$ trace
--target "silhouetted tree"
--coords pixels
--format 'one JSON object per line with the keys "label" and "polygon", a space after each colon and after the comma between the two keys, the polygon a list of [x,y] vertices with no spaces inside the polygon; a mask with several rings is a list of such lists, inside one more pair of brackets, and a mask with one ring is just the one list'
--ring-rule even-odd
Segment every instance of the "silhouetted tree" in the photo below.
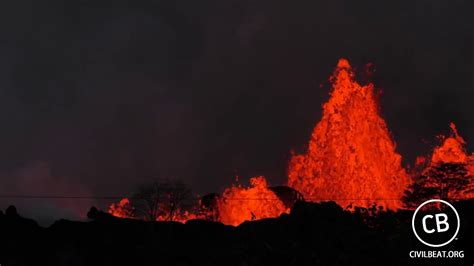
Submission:
{"label": "silhouetted tree", "polygon": [[205,220],[216,221],[218,221],[219,217],[219,213],[218,202],[220,197],[219,194],[215,193],[210,193],[201,197],[200,202],[200,210],[201,214]]}
{"label": "silhouetted tree", "polygon": [[192,193],[188,186],[180,181],[170,182],[164,183],[164,200],[162,205],[167,216],[166,220],[173,221],[180,210],[186,209],[192,205]]}
{"label": "silhouetted tree", "polygon": [[466,165],[462,163],[440,163],[429,167],[419,176],[415,179],[413,184],[408,189],[405,193],[403,200],[407,207],[415,207],[427,200],[434,199],[455,200],[460,198],[463,191],[470,182],[471,177]]}
{"label": "silhouetted tree", "polygon": [[163,185],[159,182],[154,182],[149,184],[143,185],[139,187],[137,192],[134,196],[133,203],[132,203],[137,213],[136,216],[144,216],[145,220],[154,221],[161,215],[162,215],[160,207],[160,203],[162,199],[163,195]]}
{"label": "silhouetted tree", "polygon": [[136,213],[136,217],[142,216],[147,220],[154,221],[161,217],[169,221],[173,221],[178,213],[183,207],[189,207],[185,204],[190,202],[192,195],[191,191],[186,184],[178,180],[170,181],[172,180],[163,180],[144,185],[139,188],[132,201],[132,204]]}

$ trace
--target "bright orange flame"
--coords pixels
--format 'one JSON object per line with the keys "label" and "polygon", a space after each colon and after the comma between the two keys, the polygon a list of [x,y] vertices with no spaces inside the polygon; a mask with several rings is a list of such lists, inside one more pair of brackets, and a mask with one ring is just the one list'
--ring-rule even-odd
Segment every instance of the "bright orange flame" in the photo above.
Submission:
{"label": "bright orange flame", "polygon": [[450,123],[451,133],[449,137],[441,136],[439,137],[443,140],[442,144],[434,149],[429,166],[424,170],[426,171],[430,168],[440,164],[447,163],[461,164],[465,165],[469,174],[470,182],[462,192],[463,198],[474,198],[474,154],[469,156],[465,148],[466,143],[464,139],[460,136],[454,123]]}
{"label": "bright orange flame", "polygon": [[[198,216],[188,211],[177,210],[175,214],[173,216],[171,220],[175,222],[185,223],[189,220],[200,218]],[[157,217],[156,221],[170,221],[170,217],[167,215],[163,215]]]}
{"label": "bright orange flame", "polygon": [[116,217],[123,218],[133,218],[133,207],[132,207],[128,198],[122,198],[119,203],[112,203],[109,207],[108,213]]}
{"label": "bright orange flame", "polygon": [[451,132],[451,136],[445,138],[441,146],[435,148],[431,160],[432,163],[437,163],[441,162],[446,163],[467,163],[470,157],[467,155],[464,147],[466,143],[463,138],[459,135],[456,127],[454,123],[450,123]]}
{"label": "bright orange flame", "polygon": [[[133,215],[134,209],[128,198],[123,198],[117,203],[112,203],[109,207],[108,213],[116,217],[123,218],[127,218],[138,219]],[[171,220],[168,214],[161,215],[156,218],[156,221],[168,221],[172,220],[172,221],[184,223],[189,220],[199,218],[197,215],[192,213],[188,211],[183,211],[179,209],[174,212],[172,219]]]}
{"label": "bright orange flame", "polygon": [[368,207],[375,203],[386,208],[395,209],[402,208],[401,199],[406,188],[410,184],[410,180],[401,165],[401,157],[395,150],[395,144],[391,139],[385,121],[380,117],[374,93],[374,87],[372,83],[362,87],[353,78],[353,72],[348,61],[344,59],[340,59],[331,80],[333,87],[329,101],[323,105],[323,117],[313,131],[308,150],[306,154],[293,156],[289,164],[288,185],[301,192],[306,200],[314,201],[333,200],[343,207],[350,205],[355,206]]}
{"label": "bright orange flame", "polygon": [[269,189],[266,181],[263,176],[250,178],[251,187],[247,188],[233,186],[227,189],[223,192],[222,197],[218,200],[219,216],[219,220],[224,224],[236,226],[246,221],[255,220],[266,218],[277,217],[283,213],[289,211],[275,193]]}

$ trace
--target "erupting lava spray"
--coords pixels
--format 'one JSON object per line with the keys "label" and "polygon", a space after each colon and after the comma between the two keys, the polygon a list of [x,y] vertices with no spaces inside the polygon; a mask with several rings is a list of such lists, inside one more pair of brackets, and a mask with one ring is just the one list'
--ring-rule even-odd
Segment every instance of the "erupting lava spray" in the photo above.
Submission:
{"label": "erupting lava spray", "polygon": [[251,187],[247,188],[233,186],[225,190],[218,202],[219,214],[219,219],[222,223],[236,226],[245,221],[257,220],[259,219],[277,217],[283,213],[289,211],[275,193],[269,189],[266,181],[264,177],[260,176],[261,177],[254,177],[250,179]]}
{"label": "erupting lava spray", "polygon": [[128,198],[123,198],[117,203],[113,203],[109,206],[108,213],[116,217],[123,218],[133,218],[134,216],[133,212],[134,212],[133,206],[131,204]]}
{"label": "erupting lava spray", "polygon": [[401,199],[405,190],[410,183],[410,179],[401,165],[401,157],[395,150],[395,144],[391,139],[385,121],[380,116],[374,93],[374,87],[372,83],[362,87],[353,78],[353,72],[347,60],[341,58],[331,79],[333,89],[329,101],[323,105],[323,117],[313,131],[306,154],[293,156],[290,162],[288,172],[288,185],[301,192],[307,201],[320,201],[333,200],[343,207],[352,206],[370,207],[374,204],[390,209],[397,209],[402,207]]}
{"label": "erupting lava spray", "polygon": [[[407,206],[421,197],[419,191],[441,187],[446,183],[454,184],[453,180],[459,181],[446,196],[456,195],[455,199],[474,198],[474,155],[468,155],[465,150],[465,140],[458,134],[455,124],[451,124],[452,136],[442,138],[443,143],[434,149],[431,158],[419,157],[416,164],[421,170],[411,175],[422,175],[413,182],[401,164],[401,156],[397,153],[384,120],[380,115],[372,84],[362,86],[355,81],[353,71],[347,60],[341,58],[331,78],[332,90],[329,101],[323,105],[323,117],[317,124],[312,134],[307,152],[301,155],[295,155],[291,158],[288,169],[288,185],[300,192],[306,201],[334,201],[344,208],[381,206],[387,209],[396,210]],[[216,215],[203,215],[215,217],[222,223],[236,226],[246,221],[275,217],[289,211],[282,200],[272,189],[268,188],[267,182],[263,176],[250,178],[251,187],[233,186],[226,189],[221,196],[215,198]],[[112,204],[108,212],[117,217],[133,218],[134,209],[127,198]],[[161,215],[156,218],[157,221],[170,220],[185,222],[190,219],[202,218],[202,214],[196,214],[178,210],[174,216]],[[451,166],[445,164],[456,164]]]}
{"label": "erupting lava spray", "polygon": [[451,131],[451,135],[448,137],[441,136],[443,142],[440,146],[435,148],[432,155],[431,160],[431,164],[442,163],[459,163],[470,164],[471,159],[468,155],[465,150],[465,140],[460,136],[454,123],[450,124]]}
{"label": "erupting lava spray", "polygon": [[465,140],[460,136],[454,123],[450,123],[451,132],[450,136],[440,136],[442,141],[441,145],[435,148],[428,165],[424,171],[425,173],[434,168],[435,170],[437,166],[444,164],[456,164],[466,168],[467,185],[458,191],[454,191],[456,195],[452,197],[457,200],[474,198],[474,154],[470,155],[467,153],[465,148],[466,144]]}

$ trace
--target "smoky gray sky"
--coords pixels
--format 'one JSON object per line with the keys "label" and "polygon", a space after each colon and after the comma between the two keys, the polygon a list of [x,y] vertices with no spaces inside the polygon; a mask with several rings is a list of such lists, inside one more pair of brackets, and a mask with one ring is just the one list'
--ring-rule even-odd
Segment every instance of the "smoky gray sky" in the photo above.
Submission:
{"label": "smoky gray sky", "polygon": [[[239,175],[244,180],[253,175],[265,175],[274,185],[286,182],[286,169],[291,150],[304,151],[314,126],[321,116],[321,104],[328,99],[329,85],[327,81],[339,58],[345,57],[355,66],[361,81],[365,81],[364,68],[367,63],[375,64],[374,83],[382,90],[381,109],[406,164],[412,162],[416,156],[430,153],[437,134],[449,132],[448,124],[454,120],[472,152],[474,140],[472,109],[473,97],[473,1],[386,1],[364,0],[285,1],[281,0],[245,1],[176,0],[172,1],[3,1],[0,5],[0,148],[0,190],[2,194],[55,194],[108,196],[131,193],[140,184],[158,177],[184,179],[198,193],[219,192]],[[22,204],[38,213],[67,212],[80,205],[87,209],[90,202],[64,204],[55,202],[20,203],[16,200],[2,200],[3,206],[9,203]]]}

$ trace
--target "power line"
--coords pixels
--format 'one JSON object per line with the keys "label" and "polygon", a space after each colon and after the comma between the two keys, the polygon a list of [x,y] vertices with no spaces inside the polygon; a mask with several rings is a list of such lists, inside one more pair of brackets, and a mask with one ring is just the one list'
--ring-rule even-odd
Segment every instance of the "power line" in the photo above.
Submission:
{"label": "power line", "polygon": [[[94,200],[120,200],[125,198],[132,199],[142,199],[144,198],[129,196],[76,196],[54,195],[0,195],[0,199],[61,199]],[[352,198],[321,198],[311,197],[309,198],[305,198],[305,200],[324,201],[401,201],[401,199],[390,199],[378,198],[374,199]],[[253,200],[257,201],[280,200],[279,198],[225,198],[225,200],[248,201]],[[203,197],[197,197],[195,198],[189,198],[184,200],[198,200]]]}
{"label": "power line", "polygon": [[85,199],[110,200],[117,199],[130,198],[134,198],[125,196],[124,197],[116,196],[62,196],[42,195],[0,195],[0,198],[7,199]]}

